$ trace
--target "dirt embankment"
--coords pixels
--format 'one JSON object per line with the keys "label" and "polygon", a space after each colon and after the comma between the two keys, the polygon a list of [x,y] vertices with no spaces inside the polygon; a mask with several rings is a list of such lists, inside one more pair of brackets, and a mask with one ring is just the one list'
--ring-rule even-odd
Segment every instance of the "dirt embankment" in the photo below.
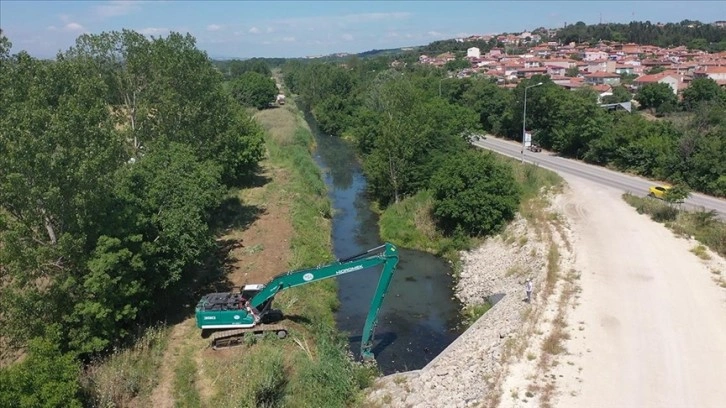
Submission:
{"label": "dirt embankment", "polygon": [[[541,215],[529,222],[520,216],[499,236],[489,239],[479,248],[462,254],[463,267],[456,290],[457,296],[466,304],[480,304],[487,300],[499,300],[496,304],[432,362],[421,370],[388,376],[378,380],[369,394],[370,406],[452,407],[497,406],[513,365],[526,355],[531,367],[516,367],[514,373],[532,373],[532,381],[525,387],[538,392],[548,386],[545,375],[552,358],[541,351],[544,343],[562,339],[550,339],[551,327],[538,327],[538,323],[547,320],[552,327],[556,314],[565,308],[573,293],[574,280],[556,279],[563,265],[572,261],[569,250],[570,232],[562,220],[553,215],[553,209],[541,208]],[[531,303],[527,302],[524,283],[528,277],[534,280],[534,295]],[[563,304],[559,303],[563,294],[567,295]]]}
{"label": "dirt embankment", "polygon": [[[251,223],[232,228],[218,240],[226,243],[232,248],[229,254],[230,263],[226,266],[230,271],[227,277],[232,285],[239,286],[250,283],[265,283],[278,274],[287,270],[290,263],[291,252],[289,243],[293,235],[293,229],[289,206],[284,198],[284,186],[288,177],[284,169],[273,167],[268,160],[262,163],[263,171],[259,178],[264,181],[260,185],[240,191],[239,196],[242,204],[249,212]],[[159,383],[155,388],[150,399],[151,405],[156,408],[170,408],[175,406],[173,386],[175,371],[181,357],[188,353],[200,368],[197,374],[196,386],[202,402],[214,394],[214,383],[203,370],[202,360],[213,358],[225,358],[225,352],[213,353],[208,350],[201,339],[192,317],[172,327],[169,342],[160,368]],[[277,139],[292,138],[297,121],[294,113],[283,109],[269,109],[258,113],[256,119],[269,131],[269,136]]]}
{"label": "dirt embankment", "polygon": [[[576,177],[566,177],[569,187],[554,200],[550,221],[551,241],[520,220],[509,227],[504,236],[491,239],[480,248],[465,255],[465,267],[457,294],[469,304],[496,293],[506,293],[505,297],[435,360],[422,370],[380,378],[369,394],[370,406],[461,407],[721,407],[726,399],[726,317],[726,291],[716,283],[726,277],[726,261],[709,251],[710,260],[700,259],[690,251],[697,243],[674,236],[667,228],[638,213],[623,201],[619,192]],[[523,278],[532,275],[535,280],[535,298],[532,305],[523,302]],[[553,272],[557,283],[550,284]]]}

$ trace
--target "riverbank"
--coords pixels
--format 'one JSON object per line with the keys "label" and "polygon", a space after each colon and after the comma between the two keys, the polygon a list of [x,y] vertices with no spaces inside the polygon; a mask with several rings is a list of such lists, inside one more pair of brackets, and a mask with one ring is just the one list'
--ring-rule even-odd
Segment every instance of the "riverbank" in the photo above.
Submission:
{"label": "riverbank", "polygon": [[[459,338],[423,369],[379,378],[369,392],[367,406],[374,407],[397,406],[440,407],[497,406],[506,390],[506,381],[515,362],[523,359],[531,363],[541,380],[533,383],[529,390],[522,390],[522,397],[527,398],[525,392],[547,404],[551,387],[545,379],[554,357],[563,349],[561,343],[565,338],[560,323],[567,305],[571,302],[576,291],[576,279],[570,272],[572,234],[560,208],[560,186],[550,185],[548,194],[527,194],[517,217],[501,234],[483,241],[472,250],[459,253],[460,267],[456,295],[466,306],[472,308],[488,301],[496,301],[493,307],[474,323]],[[526,303],[524,284],[527,278],[532,278],[535,290],[532,303]],[[542,321],[548,321],[549,327],[541,327]]]}
{"label": "riverbank", "polygon": [[[346,352],[345,341],[334,329],[334,309],[338,303],[335,283],[328,281],[283,292],[276,297],[276,307],[283,309],[289,318],[285,322],[291,335],[286,339],[250,339],[243,346],[214,352],[195,326],[193,316],[185,316],[180,322],[158,330],[149,347],[139,347],[120,352],[97,364],[85,375],[86,387],[96,406],[179,407],[230,406],[252,407],[261,406],[349,406],[359,399],[361,388],[367,386],[374,373],[370,368],[351,362]],[[279,273],[332,261],[330,208],[321,174],[311,156],[313,138],[302,116],[292,101],[283,108],[266,109],[255,113],[253,118],[264,128],[267,152],[253,187],[230,193],[223,211],[224,233],[218,240],[225,273],[219,287],[223,290],[249,283],[264,283]]]}

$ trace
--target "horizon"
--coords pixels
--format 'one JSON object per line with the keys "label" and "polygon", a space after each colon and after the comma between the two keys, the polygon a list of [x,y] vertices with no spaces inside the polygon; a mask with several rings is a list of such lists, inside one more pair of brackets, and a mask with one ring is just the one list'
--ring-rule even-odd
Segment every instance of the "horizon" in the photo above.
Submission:
{"label": "horizon", "polygon": [[0,3],[0,28],[13,45],[11,52],[26,51],[35,58],[51,58],[73,46],[77,37],[85,33],[93,34],[130,29],[148,36],[166,36],[169,32],[190,33],[197,41],[197,46],[213,59],[298,58],[339,54],[356,54],[369,51],[422,46],[439,40],[528,31],[541,27],[552,29],[581,21],[589,25],[601,23],[628,23],[634,21],[658,23],[677,23],[684,20],[696,20],[706,24],[726,18],[726,2],[694,1],[655,2],[651,1],[579,2],[558,1],[462,2],[419,1],[363,2],[316,1],[302,2],[276,1],[207,2],[191,1],[40,1],[30,2],[5,0]]}

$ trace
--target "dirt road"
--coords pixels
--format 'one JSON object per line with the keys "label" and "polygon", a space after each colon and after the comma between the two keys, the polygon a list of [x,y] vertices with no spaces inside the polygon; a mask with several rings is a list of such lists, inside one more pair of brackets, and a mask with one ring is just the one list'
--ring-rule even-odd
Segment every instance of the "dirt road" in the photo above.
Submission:
{"label": "dirt road", "polygon": [[663,226],[636,212],[620,198],[620,193],[574,176],[564,176],[574,193],[566,209],[577,237],[575,266],[581,273],[582,291],[578,306],[568,314],[573,336],[566,346],[573,364],[556,368],[555,373],[565,373],[558,386],[561,394],[555,406],[564,407],[724,407],[726,401],[726,291],[715,284],[712,278],[716,272],[688,250],[693,246],[685,240],[677,238]]}

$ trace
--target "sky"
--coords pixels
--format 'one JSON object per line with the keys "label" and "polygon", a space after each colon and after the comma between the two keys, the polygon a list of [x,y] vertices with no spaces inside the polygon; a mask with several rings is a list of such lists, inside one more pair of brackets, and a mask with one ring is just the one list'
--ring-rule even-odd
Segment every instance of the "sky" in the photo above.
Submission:
{"label": "sky", "polygon": [[13,44],[12,53],[24,50],[37,58],[50,58],[72,46],[79,34],[131,29],[150,36],[164,36],[171,31],[193,34],[197,41],[197,46],[213,58],[299,57],[423,45],[443,39],[508,32],[520,32],[542,27],[553,28],[581,21],[586,23],[643,21],[660,22],[677,22],[687,19],[709,23],[718,20],[726,20],[726,1],[467,1],[182,1],[56,1],[0,0],[0,27]]}

